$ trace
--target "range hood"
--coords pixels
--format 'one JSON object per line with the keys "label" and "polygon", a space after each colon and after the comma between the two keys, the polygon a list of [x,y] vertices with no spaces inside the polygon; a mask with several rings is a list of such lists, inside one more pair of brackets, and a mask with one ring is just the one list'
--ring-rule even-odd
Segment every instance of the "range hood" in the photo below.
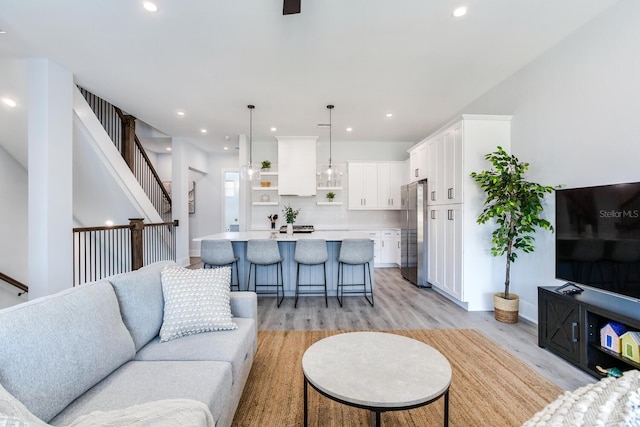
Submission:
{"label": "range hood", "polygon": [[278,144],[278,194],[281,196],[289,196],[310,197],[316,195],[316,147],[318,136],[277,136]]}

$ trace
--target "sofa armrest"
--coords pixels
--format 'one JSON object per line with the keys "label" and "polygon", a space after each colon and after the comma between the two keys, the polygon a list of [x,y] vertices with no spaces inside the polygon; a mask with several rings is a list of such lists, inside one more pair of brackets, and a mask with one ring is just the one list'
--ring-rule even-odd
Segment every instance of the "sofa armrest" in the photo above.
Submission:
{"label": "sofa armrest", "polygon": [[248,292],[245,291],[241,292],[230,292],[230,300],[231,312],[234,317],[249,318],[255,319],[257,322],[257,294],[254,292]]}

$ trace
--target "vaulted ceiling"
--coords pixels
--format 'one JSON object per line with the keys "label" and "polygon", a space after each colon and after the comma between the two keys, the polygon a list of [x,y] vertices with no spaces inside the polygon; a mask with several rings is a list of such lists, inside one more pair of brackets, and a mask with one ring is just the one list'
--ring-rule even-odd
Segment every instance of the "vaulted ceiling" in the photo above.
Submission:
{"label": "vaulted ceiling", "polygon": [[[282,0],[156,0],[158,12],[147,12],[139,0],[88,1],[84,0],[0,0],[0,52],[0,97],[13,97],[19,105],[12,111],[0,105],[0,143],[18,158],[26,137],[26,61],[28,57],[47,57],[72,71],[77,84],[112,102],[165,134],[186,139],[213,153],[236,145],[238,135],[249,132],[247,104],[255,104],[253,132],[254,141],[267,140],[276,135],[316,135],[328,139],[328,131],[317,126],[328,121],[327,104],[334,104],[332,140],[417,142],[471,102],[618,1],[609,0],[302,0],[301,14],[282,16]],[[466,15],[456,19],[451,12],[462,4],[469,9]]]}

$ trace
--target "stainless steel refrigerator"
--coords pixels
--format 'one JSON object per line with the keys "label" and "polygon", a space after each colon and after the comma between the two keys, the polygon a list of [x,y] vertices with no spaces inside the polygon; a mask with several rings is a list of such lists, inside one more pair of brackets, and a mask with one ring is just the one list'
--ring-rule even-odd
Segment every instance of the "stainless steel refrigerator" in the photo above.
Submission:
{"label": "stainless steel refrigerator", "polygon": [[427,227],[426,216],[428,211],[426,206],[427,182],[428,181],[424,180],[402,186],[401,189],[401,273],[403,277],[419,287],[431,287],[427,281]]}

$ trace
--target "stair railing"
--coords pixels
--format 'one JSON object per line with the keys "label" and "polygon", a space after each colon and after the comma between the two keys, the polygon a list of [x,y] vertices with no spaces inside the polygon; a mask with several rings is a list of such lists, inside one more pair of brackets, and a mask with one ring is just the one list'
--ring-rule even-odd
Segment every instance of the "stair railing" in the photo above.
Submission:
{"label": "stair railing", "polygon": [[141,219],[131,219],[128,225],[89,227],[73,228],[73,234],[74,286],[102,279],[112,275],[132,271],[154,262],[165,260],[176,260],[176,227],[180,224],[177,220],[170,222],[147,224]]}
{"label": "stair railing", "polygon": [[0,273],[0,280],[1,280],[21,290],[22,291],[18,293],[18,297],[29,291],[28,286],[17,280],[1,272]]}
{"label": "stair railing", "polygon": [[80,91],[118,150],[157,211],[165,221],[169,221],[171,217],[171,208],[172,202],[171,197],[161,180],[135,133],[135,117],[123,113],[118,107],[80,87]]}

